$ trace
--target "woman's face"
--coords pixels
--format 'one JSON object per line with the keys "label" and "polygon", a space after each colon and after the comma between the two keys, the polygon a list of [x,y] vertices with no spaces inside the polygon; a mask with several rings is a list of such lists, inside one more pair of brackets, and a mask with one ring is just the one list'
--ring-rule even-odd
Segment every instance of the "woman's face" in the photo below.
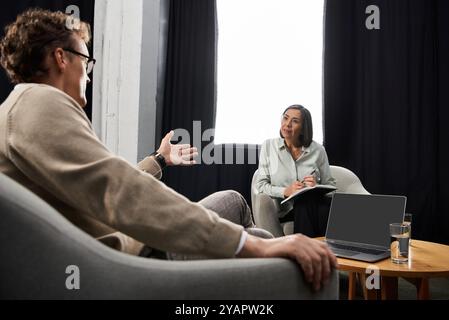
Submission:
{"label": "woman's face", "polygon": [[295,109],[289,109],[283,114],[281,122],[281,131],[283,138],[289,140],[298,141],[301,133],[302,127],[302,116],[300,111]]}

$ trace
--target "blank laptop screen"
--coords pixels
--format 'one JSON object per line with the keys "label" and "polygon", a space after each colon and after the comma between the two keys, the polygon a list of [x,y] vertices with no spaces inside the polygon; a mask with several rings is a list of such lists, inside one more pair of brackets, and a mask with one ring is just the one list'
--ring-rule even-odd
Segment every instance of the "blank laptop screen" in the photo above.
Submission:
{"label": "blank laptop screen", "polygon": [[379,195],[364,195],[336,193],[333,197],[329,217],[326,235],[327,239],[348,241],[353,242],[380,246],[388,248],[390,243],[389,224],[395,222],[402,222],[406,203],[406,197],[399,196]]}

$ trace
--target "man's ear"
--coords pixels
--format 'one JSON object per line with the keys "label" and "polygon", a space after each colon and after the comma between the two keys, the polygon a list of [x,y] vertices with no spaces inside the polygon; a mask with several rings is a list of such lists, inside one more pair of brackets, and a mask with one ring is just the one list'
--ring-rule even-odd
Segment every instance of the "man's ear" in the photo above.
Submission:
{"label": "man's ear", "polygon": [[53,57],[56,63],[57,68],[60,72],[64,72],[67,65],[67,57],[65,54],[64,50],[60,48],[56,48],[53,53]]}

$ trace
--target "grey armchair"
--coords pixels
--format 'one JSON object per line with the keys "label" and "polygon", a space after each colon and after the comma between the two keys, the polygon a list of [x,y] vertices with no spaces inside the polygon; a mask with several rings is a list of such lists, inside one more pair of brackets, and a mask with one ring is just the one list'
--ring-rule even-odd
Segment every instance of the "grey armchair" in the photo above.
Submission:
{"label": "grey armchair", "polygon": [[[168,261],[142,258],[120,253],[105,246],[72,224],[42,200],[6,176],[0,173],[0,212],[1,216],[0,233],[0,299],[338,299],[338,273],[333,271],[331,281],[319,292],[314,294],[303,280],[302,272],[296,264],[286,259],[234,259],[191,261]],[[70,290],[66,288],[66,281],[73,273],[65,274],[68,266],[78,266],[80,277],[80,290]]]}
{"label": "grey armchair", "polygon": [[[289,222],[281,224],[276,213],[280,210],[278,202],[265,194],[259,193],[255,187],[255,181],[258,171],[256,171],[253,176],[251,188],[251,197],[255,222],[257,226],[271,232],[276,238],[284,235],[293,233],[293,222]],[[370,194],[363,186],[359,178],[351,171],[345,168],[337,166],[330,166],[331,173],[337,182],[337,192],[359,194]]]}

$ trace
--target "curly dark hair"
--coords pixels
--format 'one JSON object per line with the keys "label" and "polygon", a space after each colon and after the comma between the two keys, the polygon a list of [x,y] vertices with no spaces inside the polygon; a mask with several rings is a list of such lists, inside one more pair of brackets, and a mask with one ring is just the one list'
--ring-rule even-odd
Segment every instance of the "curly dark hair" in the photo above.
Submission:
{"label": "curly dark hair", "polygon": [[71,45],[74,40],[73,35],[77,34],[87,45],[90,41],[90,24],[80,21],[79,28],[70,30],[67,26],[67,20],[69,16],[59,11],[53,12],[37,8],[33,8],[24,12],[17,17],[16,21],[5,27],[5,36],[0,42],[0,64],[5,70],[12,83],[33,82],[33,79],[44,75],[48,72],[43,63],[48,53],[59,47],[63,48]]}

